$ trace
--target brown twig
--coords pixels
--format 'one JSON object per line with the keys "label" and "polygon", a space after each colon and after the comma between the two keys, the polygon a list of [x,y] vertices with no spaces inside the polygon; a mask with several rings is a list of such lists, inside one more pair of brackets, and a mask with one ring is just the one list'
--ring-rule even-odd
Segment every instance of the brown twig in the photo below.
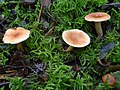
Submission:
{"label": "brown twig", "polygon": [[117,65],[109,65],[108,69],[111,71],[118,70],[120,70],[120,65],[119,64]]}
{"label": "brown twig", "polygon": [[0,87],[10,84],[10,82],[2,82],[4,83],[0,83]]}
{"label": "brown twig", "polygon": [[2,74],[0,75],[0,79],[7,79],[5,78],[6,76],[9,77],[15,74],[16,73],[10,73],[8,74]]}
{"label": "brown twig", "polygon": [[47,36],[48,36],[53,33],[54,29],[54,27],[53,27],[44,35]]}
{"label": "brown twig", "polygon": [[38,23],[40,21],[42,13],[44,8],[44,3],[45,5],[46,0],[44,0],[43,5],[41,2],[41,8],[39,12],[38,19]]}
{"label": "brown twig", "polygon": [[110,64],[110,62],[106,63],[108,64],[103,64],[99,58],[98,60],[97,60],[100,65],[103,66],[109,66]]}
{"label": "brown twig", "polygon": [[38,19],[38,23],[40,21],[43,9],[44,9],[44,5],[41,5],[41,8],[39,12]]}

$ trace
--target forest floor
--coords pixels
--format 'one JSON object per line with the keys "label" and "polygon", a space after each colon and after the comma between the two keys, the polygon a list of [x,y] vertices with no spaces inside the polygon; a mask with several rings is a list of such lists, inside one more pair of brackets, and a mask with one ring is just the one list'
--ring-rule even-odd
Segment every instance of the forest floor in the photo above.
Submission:
{"label": "forest floor", "polygon": [[[61,0],[14,0],[0,0],[0,90],[119,90],[120,88],[120,29],[120,0]],[[72,29],[78,29],[84,31],[90,38],[90,44],[84,47],[78,48],[74,46],[72,51],[65,51],[69,45],[64,41],[62,37],[62,33],[67,30],[71,30]],[[16,28],[21,27],[26,29],[30,31],[30,35],[28,39],[22,42],[21,41],[22,49],[18,49],[17,44],[5,43],[3,39],[7,30]],[[89,22],[85,20],[85,16],[89,14],[95,12],[104,12],[110,15],[111,17],[109,20],[101,22],[103,33],[103,37],[99,37],[95,30],[95,26],[94,22]],[[111,75],[107,77],[106,82],[103,82],[103,76],[107,75]]]}

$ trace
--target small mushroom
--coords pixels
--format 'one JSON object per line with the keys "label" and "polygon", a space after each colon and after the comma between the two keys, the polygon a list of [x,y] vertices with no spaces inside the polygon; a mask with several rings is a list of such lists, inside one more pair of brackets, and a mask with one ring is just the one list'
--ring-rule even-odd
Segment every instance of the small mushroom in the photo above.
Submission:
{"label": "small mushroom", "polygon": [[110,15],[106,14],[108,13],[100,12],[94,12],[96,13],[91,13],[85,16],[85,20],[88,21],[93,22],[91,21],[95,22],[95,27],[97,34],[99,37],[103,37],[103,33],[102,29],[101,24],[102,21],[106,21],[110,19],[111,18]]}
{"label": "small mushroom", "polygon": [[4,43],[17,44],[17,49],[23,52],[24,50],[22,45],[21,42],[27,40],[25,39],[29,38],[30,31],[25,29],[21,27],[16,27],[18,28],[14,27],[16,28],[8,29],[5,33],[3,39],[3,41]]}
{"label": "small mushroom", "polygon": [[79,48],[87,46],[90,42],[90,38],[84,31],[77,29],[73,29],[71,30],[67,30],[62,33],[62,37],[65,42],[70,46],[65,50],[64,51],[68,52],[73,50],[73,47],[78,47]]}
{"label": "small mushroom", "polygon": [[112,86],[114,85],[116,81],[114,77],[114,76],[111,75],[111,74],[107,74],[103,76],[102,79],[103,83],[108,82],[109,85]]}

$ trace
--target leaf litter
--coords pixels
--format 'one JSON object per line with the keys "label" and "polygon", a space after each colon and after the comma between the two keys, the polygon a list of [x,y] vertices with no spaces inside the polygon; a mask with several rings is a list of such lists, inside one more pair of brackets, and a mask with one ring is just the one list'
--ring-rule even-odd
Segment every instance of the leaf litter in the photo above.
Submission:
{"label": "leaf litter", "polygon": [[112,49],[115,47],[115,43],[113,42],[110,43],[106,45],[100,50],[100,54],[101,54],[99,59],[98,60],[99,64],[103,66],[107,66],[110,65],[110,62],[107,62],[107,64],[104,64],[103,61],[104,59],[110,51]]}
{"label": "leaf litter", "polygon": [[[5,76],[9,76],[12,77],[16,76],[23,77],[28,79],[32,79],[30,78],[35,75],[38,76],[40,82],[44,83],[45,82],[48,80],[48,76],[45,72],[46,67],[44,63],[40,60],[36,60],[36,62],[32,62],[34,61],[25,57],[26,55],[21,52],[17,51],[15,52],[14,52],[12,56],[8,61],[6,66],[0,66],[0,84],[1,82],[0,86],[3,86],[10,83],[6,79],[5,81]],[[55,24],[55,22],[56,21],[49,12],[48,9],[51,3],[51,0],[40,0],[41,4],[41,7],[40,12],[38,18],[38,22],[43,20],[40,19],[43,18],[51,19]],[[102,48],[100,52],[101,54],[99,60],[100,58],[100,61],[104,60],[104,59],[108,53],[109,53],[111,49],[115,47],[115,43],[113,42],[112,42],[108,44]],[[85,68],[80,66],[79,62],[75,62],[79,60],[76,60],[78,59],[74,60],[70,62],[64,63],[67,65],[72,66],[71,72],[72,71],[73,71],[77,73],[83,68]],[[0,29],[0,33],[4,33],[4,32],[9,25],[10,24],[6,21],[7,19],[7,17],[5,17],[1,16],[0,19],[0,27],[3,29]],[[54,23],[53,26],[50,27],[49,22],[48,20],[44,19],[44,22],[43,27],[46,31],[47,29],[51,30],[49,31],[45,34],[46,36],[51,34],[53,32],[52,29],[54,29],[54,25],[55,25]],[[28,4],[29,5],[34,7],[35,0],[21,0],[21,6],[22,4],[25,8]],[[109,7],[116,7],[116,3],[108,3],[110,4],[106,4],[101,8],[105,9]],[[10,7],[14,7],[13,2],[8,2],[10,3],[9,5]],[[27,21],[23,20],[22,21],[22,25],[26,25]],[[45,16],[47,17],[42,16],[43,10],[45,10],[46,11]],[[11,11],[12,15],[16,15],[16,11]],[[115,70],[113,69],[115,66],[113,68],[112,65],[110,65],[109,68],[111,70]],[[34,10],[34,8],[31,8],[31,10]],[[2,37],[3,34],[0,34],[1,37]],[[102,62],[103,66],[105,65],[106,67],[105,63],[104,65]],[[115,67],[117,67],[118,69],[119,65]],[[117,6],[119,5],[117,2]],[[76,74],[75,77],[76,79]],[[3,38],[0,38],[1,39]]]}
{"label": "leaf litter", "polygon": [[35,74],[40,78],[39,81],[44,83],[44,82],[48,80],[48,76],[45,72],[46,66],[45,68],[45,64],[41,61],[39,59],[39,61],[37,60],[36,62],[30,63],[31,61],[28,63],[29,62],[25,60],[28,60],[25,58],[23,53],[18,51],[14,52],[12,57],[11,58],[8,62],[9,62],[8,64],[4,66],[0,66],[0,82],[2,85],[0,86],[4,85],[9,84],[5,77],[7,76],[8,77],[12,77],[16,76],[26,78],[32,73]]}

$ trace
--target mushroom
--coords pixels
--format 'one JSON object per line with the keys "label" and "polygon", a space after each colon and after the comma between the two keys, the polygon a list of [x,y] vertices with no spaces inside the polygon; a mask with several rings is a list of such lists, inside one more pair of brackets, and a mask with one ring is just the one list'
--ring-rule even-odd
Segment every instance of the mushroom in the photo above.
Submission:
{"label": "mushroom", "polygon": [[92,22],[91,21],[95,22],[95,27],[97,34],[99,37],[103,37],[103,33],[102,29],[101,24],[102,21],[106,21],[110,19],[111,18],[110,15],[106,14],[108,13],[100,12],[94,12],[96,13],[91,13],[85,16],[85,20],[88,21]]}
{"label": "mushroom", "polygon": [[114,76],[111,75],[111,74],[107,74],[103,76],[102,79],[103,83],[108,82],[108,85],[113,86],[114,85],[116,81],[114,77]]}
{"label": "mushroom", "polygon": [[65,50],[63,51],[69,52],[67,51],[72,51],[73,49],[73,47],[78,47],[79,48],[87,46],[90,42],[90,38],[84,31],[77,29],[73,29],[71,30],[67,30],[62,33],[62,37],[65,42],[70,46]]}
{"label": "mushroom", "polygon": [[9,29],[5,32],[3,39],[3,41],[4,43],[17,44],[17,49],[23,52],[24,50],[22,45],[21,42],[27,39],[28,38],[29,38],[30,31],[25,29],[21,27],[19,27],[15,28],[17,27]]}

